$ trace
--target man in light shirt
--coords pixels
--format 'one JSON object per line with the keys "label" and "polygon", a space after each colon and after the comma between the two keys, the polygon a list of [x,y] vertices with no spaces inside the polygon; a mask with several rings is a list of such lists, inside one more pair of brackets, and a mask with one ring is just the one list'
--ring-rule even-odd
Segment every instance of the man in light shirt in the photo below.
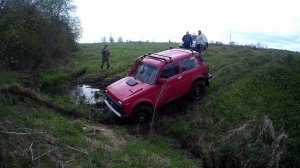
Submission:
{"label": "man in light shirt", "polygon": [[207,43],[206,42],[206,38],[202,33],[200,29],[198,32],[198,34],[196,38],[196,44],[195,48],[197,52],[201,53],[203,46],[203,44]]}

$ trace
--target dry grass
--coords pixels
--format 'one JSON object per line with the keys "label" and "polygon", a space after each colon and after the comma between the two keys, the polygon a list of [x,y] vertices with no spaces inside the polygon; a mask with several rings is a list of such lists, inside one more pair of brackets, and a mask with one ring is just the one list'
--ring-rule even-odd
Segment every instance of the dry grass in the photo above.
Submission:
{"label": "dry grass", "polygon": [[119,150],[125,145],[126,145],[127,141],[124,137],[120,137],[116,136],[112,129],[102,125],[101,126],[91,125],[85,125],[85,127],[83,127],[84,132],[91,135],[92,134],[100,134],[106,138],[109,143],[107,144],[100,143],[100,142],[95,139],[91,138],[87,138],[90,148],[93,149],[97,148],[101,146],[105,149],[109,151],[109,152],[113,152]]}
{"label": "dry grass", "polygon": [[275,136],[275,132],[272,121],[266,116],[264,118],[264,122],[263,127],[260,133],[260,136],[270,136],[274,141]]}
{"label": "dry grass", "polygon": [[252,126],[253,126],[256,119],[255,116],[253,119],[249,120],[237,128],[230,130],[229,131],[227,135],[225,135],[222,141],[222,143],[225,143],[229,141],[237,141],[237,142],[244,139],[249,139],[251,137],[251,133],[253,130]]}
{"label": "dry grass", "polygon": [[170,167],[170,159],[163,158],[157,154],[153,153],[152,154],[149,158],[148,156],[148,162],[147,164],[149,168],[156,167],[156,165],[159,165],[164,168]]}
{"label": "dry grass", "polygon": [[284,154],[286,148],[285,147],[286,142],[288,137],[283,131],[276,139],[273,144],[272,147],[272,157],[269,163],[268,162],[268,167],[271,168],[275,167],[278,168],[280,167],[280,162]]}
{"label": "dry grass", "polygon": [[221,154],[218,146],[212,143],[205,143],[200,146],[202,146],[202,150],[204,161],[206,166],[210,168],[219,167],[221,164]]}
{"label": "dry grass", "polygon": [[[288,135],[284,133],[282,133],[276,137],[276,133],[271,120],[265,115],[261,129],[257,131],[257,121],[256,116],[242,124],[236,128],[230,130],[217,141],[215,142],[208,142],[202,135],[198,140],[198,145],[201,151],[202,157],[206,166],[210,168],[213,167],[248,167],[255,162],[270,168],[275,167],[280,167],[280,162],[284,155],[286,148],[285,146]],[[260,153],[261,157],[259,158],[250,157],[246,154],[250,151],[248,149],[256,146],[261,149]],[[230,155],[224,154],[221,150],[221,146],[231,146],[230,151],[229,150]],[[205,131],[205,136],[209,136],[211,133]],[[257,141],[250,141],[250,139],[255,139],[257,136]],[[216,123],[213,128],[217,127],[220,123]],[[224,162],[224,157],[225,158],[230,159]]]}

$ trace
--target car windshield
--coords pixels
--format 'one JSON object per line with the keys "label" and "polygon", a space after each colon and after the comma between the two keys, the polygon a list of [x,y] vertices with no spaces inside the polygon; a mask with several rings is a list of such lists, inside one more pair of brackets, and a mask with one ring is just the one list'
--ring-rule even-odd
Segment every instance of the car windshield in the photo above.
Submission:
{"label": "car windshield", "polygon": [[139,62],[135,68],[132,74],[132,76],[136,79],[149,84],[153,84],[155,81],[158,70],[158,67],[154,66],[155,65],[148,64],[144,62]]}

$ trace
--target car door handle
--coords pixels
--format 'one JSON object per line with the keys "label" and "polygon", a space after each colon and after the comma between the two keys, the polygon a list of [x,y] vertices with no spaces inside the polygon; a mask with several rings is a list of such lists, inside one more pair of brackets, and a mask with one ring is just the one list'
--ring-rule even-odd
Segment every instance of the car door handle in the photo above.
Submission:
{"label": "car door handle", "polygon": [[183,77],[181,76],[180,76],[176,79],[181,79]]}

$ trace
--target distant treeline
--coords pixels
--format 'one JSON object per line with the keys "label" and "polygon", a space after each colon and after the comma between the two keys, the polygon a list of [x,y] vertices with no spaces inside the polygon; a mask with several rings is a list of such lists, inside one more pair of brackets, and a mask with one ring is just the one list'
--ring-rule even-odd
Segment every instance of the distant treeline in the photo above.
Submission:
{"label": "distant treeline", "polygon": [[52,65],[71,56],[73,51],[77,48],[76,40],[80,34],[80,27],[78,19],[72,16],[71,13],[75,8],[71,0],[0,0],[0,65],[16,69],[30,69],[45,65]]}

